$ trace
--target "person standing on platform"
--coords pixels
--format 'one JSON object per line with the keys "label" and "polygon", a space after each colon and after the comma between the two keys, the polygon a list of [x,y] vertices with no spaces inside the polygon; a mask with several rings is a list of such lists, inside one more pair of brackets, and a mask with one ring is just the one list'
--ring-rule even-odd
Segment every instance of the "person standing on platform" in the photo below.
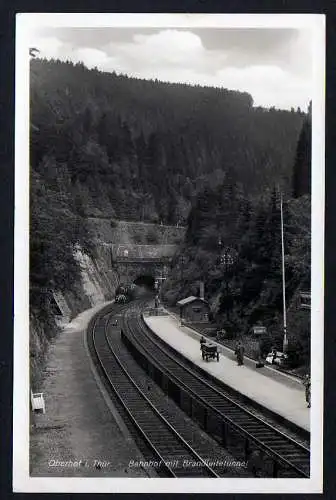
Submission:
{"label": "person standing on platform", "polygon": [[244,364],[244,347],[241,341],[240,340],[236,346],[235,353],[237,357],[237,361],[239,367],[240,366]]}
{"label": "person standing on platform", "polygon": [[202,336],[200,340],[200,349],[202,350],[203,345],[207,342],[206,341],[204,337]]}
{"label": "person standing on platform", "polygon": [[264,363],[262,357],[262,353],[261,344],[260,340],[257,345],[256,352],[257,363],[256,364],[256,368],[260,368],[264,367]]}
{"label": "person standing on platform", "polygon": [[311,380],[309,375],[307,374],[304,379],[303,383],[305,387],[305,396],[307,404],[307,407],[310,408],[311,406]]}
{"label": "person standing on platform", "polygon": [[251,471],[254,477],[259,477],[262,464],[262,460],[260,451],[258,450],[254,450],[250,455],[250,456],[247,462],[248,469]]}
{"label": "person standing on platform", "polygon": [[158,309],[160,304],[159,296],[158,293],[155,297],[154,301],[155,309],[155,314],[157,317],[158,313]]}

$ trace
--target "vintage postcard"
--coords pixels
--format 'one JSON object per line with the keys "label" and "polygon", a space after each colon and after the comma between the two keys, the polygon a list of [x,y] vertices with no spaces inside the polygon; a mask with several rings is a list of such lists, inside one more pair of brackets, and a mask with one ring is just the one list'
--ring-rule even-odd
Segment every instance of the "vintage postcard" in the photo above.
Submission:
{"label": "vintage postcard", "polygon": [[15,224],[14,402],[13,409],[13,491],[18,492],[74,492],[309,493],[322,491],[323,465],[323,354],[325,17],[321,15],[105,14],[74,14],[19,13],[16,20]]}

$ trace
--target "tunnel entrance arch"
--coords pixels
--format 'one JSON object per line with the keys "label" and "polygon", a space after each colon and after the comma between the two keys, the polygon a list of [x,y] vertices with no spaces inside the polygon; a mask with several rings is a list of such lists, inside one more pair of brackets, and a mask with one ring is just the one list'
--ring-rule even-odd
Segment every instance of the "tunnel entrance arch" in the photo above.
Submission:
{"label": "tunnel entrance arch", "polygon": [[162,255],[162,249],[159,245],[160,252],[155,250],[156,246],[144,245],[137,246],[135,245],[119,245],[111,244],[105,248],[108,252],[105,257],[110,263],[110,274],[115,282],[119,285],[123,283],[126,287],[133,283],[137,285],[142,285],[153,290],[159,290],[164,279],[166,279],[169,273],[172,256],[172,252],[170,247],[176,247],[172,245],[163,245],[170,248],[170,254],[166,248]]}
{"label": "tunnel entrance arch", "polygon": [[139,287],[147,288],[148,290],[153,291],[154,291],[155,287],[155,279],[152,275],[148,274],[142,274],[136,278],[133,282],[133,283]]}

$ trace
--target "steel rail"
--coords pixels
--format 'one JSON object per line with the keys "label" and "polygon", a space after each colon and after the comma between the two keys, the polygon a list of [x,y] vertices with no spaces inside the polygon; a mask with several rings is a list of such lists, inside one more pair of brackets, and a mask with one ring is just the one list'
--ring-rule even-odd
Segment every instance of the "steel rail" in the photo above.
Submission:
{"label": "steel rail", "polygon": [[112,353],[120,367],[125,375],[133,385],[144,400],[149,404],[153,411],[179,439],[192,455],[196,458],[198,462],[202,463],[204,466],[210,473],[209,475],[213,477],[219,477],[217,474],[202,458],[186,441],[161,413],[147,397],[142,390],[135,381],[133,377],[129,374],[126,368],[115,351],[111,343],[108,338],[107,333],[108,319],[105,326],[105,337],[108,344]]}
{"label": "steel rail", "polygon": [[[101,349],[102,346],[98,347],[96,335],[96,329],[97,325],[103,318],[99,318],[93,327],[92,335],[94,347],[102,369],[113,390],[130,418],[132,422],[158,458],[160,463],[168,472],[172,477],[181,477],[181,474],[173,470],[168,464],[173,462],[172,457],[178,455],[183,449],[184,459],[196,460],[204,466],[191,469],[186,467],[183,470],[183,476],[188,477],[194,476],[203,477],[219,477],[216,473],[178,433],[152,404],[127,371],[109,343],[106,335],[107,321],[104,321],[104,340],[107,342],[109,351],[113,356],[115,361],[121,370],[121,372],[124,376],[124,381],[127,380],[128,384],[128,390],[126,394],[130,395],[130,387],[134,388],[139,398],[138,401],[145,402],[145,406],[149,407],[152,413],[146,414],[146,423],[149,424],[152,417],[156,415],[156,424],[159,420],[175,439],[174,446],[170,451],[168,446],[163,454],[158,448],[158,444],[167,445],[163,439],[164,435],[162,433],[159,438],[160,443],[154,443],[153,436],[151,439],[148,429],[144,430],[144,424],[141,425],[134,414],[134,406],[132,411],[130,408],[131,405],[130,396],[126,402],[125,396],[120,395],[120,390],[112,380],[103,357]],[[110,366],[112,362],[111,357],[108,361]],[[180,443],[180,449],[175,447]],[[188,452],[187,456],[185,453],[186,448]],[[163,456],[168,453],[168,456]]]}
{"label": "steel rail", "polygon": [[[129,316],[131,308],[126,310],[125,319],[125,325],[140,349],[144,351],[154,364],[158,365],[159,361],[159,352],[168,357],[170,361],[179,366],[184,372],[188,372],[192,377],[203,384],[206,388],[222,398],[228,403],[236,408],[251,420],[259,425],[275,434],[274,438],[281,439],[291,446],[294,446],[303,457],[297,457],[300,462],[309,460],[309,449],[303,446],[268,423],[260,419],[256,416],[211,385],[188,367],[183,364],[169,353],[150,336],[147,331],[148,327],[143,322],[141,325],[139,316],[132,318],[135,321],[136,335],[133,327],[129,328]],[[224,414],[212,403],[202,397],[199,392],[195,393],[195,388],[186,385],[184,381],[177,377],[175,369],[173,373],[166,365],[163,365],[170,378],[175,381],[184,390],[190,389],[187,392],[192,392],[203,405],[210,409],[241,434],[254,442],[258,448],[262,449],[275,458],[281,463],[294,470],[301,476],[309,478],[309,474],[299,466],[288,459],[273,448],[271,444],[261,440],[243,427],[237,423],[237,415],[234,417],[236,421]],[[139,331],[142,333],[142,342],[139,341]],[[147,348],[143,341],[145,338],[147,341]],[[158,352],[153,351],[153,344],[156,348]],[[152,344],[149,350],[148,343]]]}

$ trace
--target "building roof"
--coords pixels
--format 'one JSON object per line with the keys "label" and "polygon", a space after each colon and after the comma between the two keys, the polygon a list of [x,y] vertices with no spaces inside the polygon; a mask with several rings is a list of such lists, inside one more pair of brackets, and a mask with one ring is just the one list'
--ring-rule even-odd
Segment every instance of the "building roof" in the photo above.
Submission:
{"label": "building roof", "polygon": [[187,304],[191,303],[197,300],[200,301],[201,301],[207,304],[207,301],[199,297],[194,296],[190,296],[177,302],[177,305],[182,306],[186,305]]}

